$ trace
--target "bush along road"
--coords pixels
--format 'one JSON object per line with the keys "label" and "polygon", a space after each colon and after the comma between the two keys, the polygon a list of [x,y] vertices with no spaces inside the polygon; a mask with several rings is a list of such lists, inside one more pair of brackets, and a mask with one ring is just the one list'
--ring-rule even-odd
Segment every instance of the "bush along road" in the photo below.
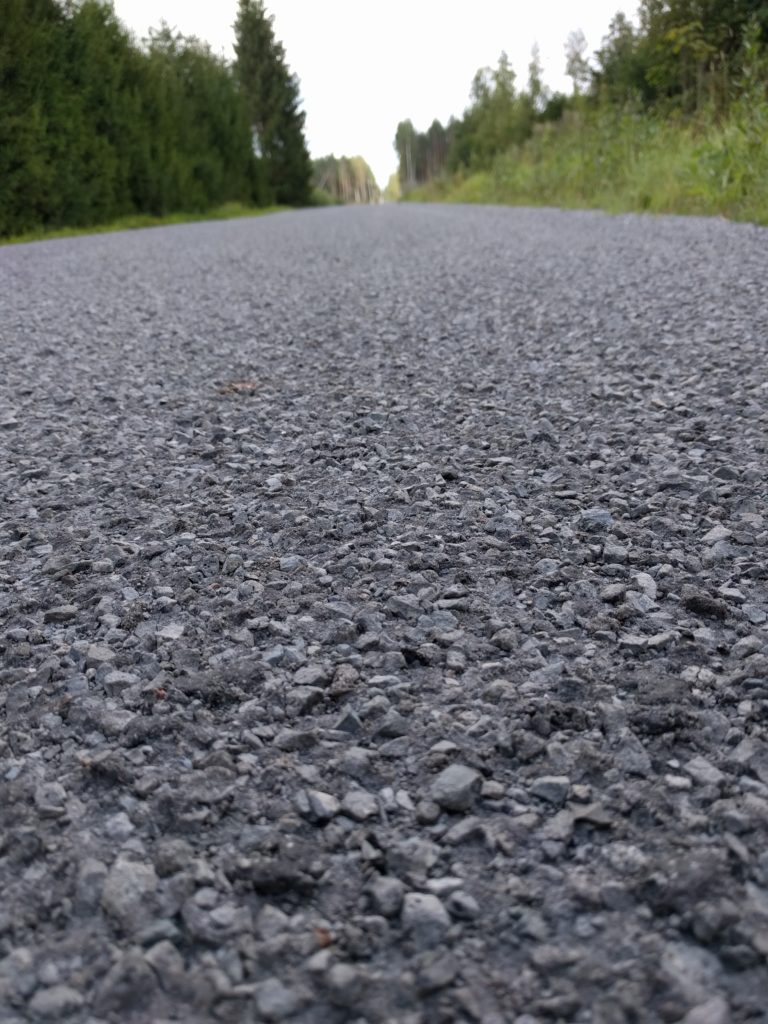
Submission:
{"label": "bush along road", "polygon": [[768,980],[768,377],[768,232],[712,220],[418,205],[314,211],[38,243],[0,250],[0,520],[0,1015],[4,1023],[293,1022],[300,1024],[742,1024],[765,1021]]}

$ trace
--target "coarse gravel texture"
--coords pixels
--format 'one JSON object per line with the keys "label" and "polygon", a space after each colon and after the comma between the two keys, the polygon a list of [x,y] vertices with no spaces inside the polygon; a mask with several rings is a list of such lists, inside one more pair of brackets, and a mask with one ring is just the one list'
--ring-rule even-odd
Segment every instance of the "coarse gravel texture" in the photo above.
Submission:
{"label": "coarse gravel texture", "polygon": [[711,220],[485,208],[409,207],[321,210],[0,249],[0,1019],[3,1023],[292,1022],[299,1024],[536,1024],[549,1022],[727,1024],[768,1020],[768,231]]}

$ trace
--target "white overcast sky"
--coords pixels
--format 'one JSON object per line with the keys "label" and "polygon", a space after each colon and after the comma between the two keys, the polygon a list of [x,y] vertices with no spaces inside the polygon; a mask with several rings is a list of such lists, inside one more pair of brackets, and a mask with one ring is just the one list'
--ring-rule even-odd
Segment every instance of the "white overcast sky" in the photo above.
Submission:
{"label": "white overcast sky", "polygon": [[[598,47],[613,15],[620,9],[632,17],[638,4],[604,0],[580,3],[563,0],[395,0],[375,4],[364,0],[267,0],[277,36],[285,46],[290,67],[299,76],[306,118],[306,137],[313,156],[359,154],[366,158],[382,185],[397,165],[392,143],[397,123],[409,116],[419,130],[426,128],[436,116],[444,122],[451,115],[461,115],[467,104],[472,79],[478,67],[495,64],[502,49],[506,50],[519,77],[525,81],[532,45],[538,43],[548,86],[570,92],[564,73],[564,44],[570,30],[583,29],[591,52]],[[117,16],[140,37],[164,20],[186,35],[195,35],[209,42],[214,50],[231,58],[237,0],[113,0]]]}

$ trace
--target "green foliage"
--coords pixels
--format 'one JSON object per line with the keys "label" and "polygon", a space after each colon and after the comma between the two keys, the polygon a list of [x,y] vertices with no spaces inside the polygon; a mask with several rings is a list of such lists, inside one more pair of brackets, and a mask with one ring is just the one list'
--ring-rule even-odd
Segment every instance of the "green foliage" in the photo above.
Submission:
{"label": "green foliage", "polygon": [[456,144],[455,131],[457,122],[452,121],[445,127],[436,119],[425,133],[418,133],[409,119],[400,123],[397,127],[394,146],[398,154],[398,177],[402,190],[406,191],[418,184],[431,180],[440,174],[446,166],[451,149]]}
{"label": "green foliage", "polygon": [[531,92],[515,92],[515,76],[506,54],[502,52],[496,69],[486,68],[478,71],[472,85],[472,104],[456,127],[456,153],[448,165],[455,167],[460,164],[475,168],[486,168],[497,153],[528,138],[534,121],[535,101]]}
{"label": "green foliage", "polygon": [[519,92],[504,53],[496,69],[481,69],[474,78],[470,104],[461,119],[449,125],[447,156],[435,174],[418,161],[427,136],[416,131],[409,120],[399,123],[395,143],[399,158],[399,179],[407,198],[473,202],[539,203],[664,212],[713,213],[768,222],[768,2],[764,0],[642,0],[637,25],[617,13],[591,65],[582,32],[571,32],[566,43],[566,69],[574,84],[573,96],[550,95],[543,85],[536,55],[532,58],[527,88]]}
{"label": "green foliage", "polygon": [[434,182],[411,192],[408,199],[599,208],[614,212],[633,211],[719,215],[768,224],[768,98],[764,95],[760,102],[737,102],[727,120],[716,122],[710,118],[692,122],[606,107],[567,114],[563,121],[539,127],[525,144],[497,157],[489,171],[472,174],[465,173]]}
{"label": "green foliage", "polygon": [[530,65],[527,90],[517,91],[516,77],[506,54],[502,52],[496,67],[479,69],[472,83],[470,104],[460,120],[451,120],[445,128],[437,119],[423,134],[417,131],[410,120],[402,121],[397,128],[395,142],[399,165],[398,174],[402,191],[406,192],[418,185],[431,181],[447,171],[454,172],[462,168],[475,170],[488,167],[498,153],[529,138],[535,123],[559,116],[566,101],[565,96],[553,97],[543,84],[538,51],[534,48]]}
{"label": "green foliage", "polygon": [[313,183],[316,194],[321,193],[327,197],[327,203],[340,204],[356,204],[377,203],[380,198],[380,191],[372,171],[366,161],[361,156],[337,158],[332,155],[315,160],[313,164]]}
{"label": "green foliage", "polygon": [[614,103],[638,101],[645,107],[690,112],[714,105],[722,110],[729,105],[733,84],[740,74],[745,36],[752,32],[759,45],[764,46],[768,40],[768,4],[763,0],[642,0],[639,11],[639,28],[634,29],[623,15],[618,14],[612,23],[610,31],[596,55],[598,67],[593,77],[593,91]]}
{"label": "green foliage", "polygon": [[264,203],[280,191],[264,181],[253,151],[250,110],[231,67],[198,40],[183,37],[162,25],[140,47],[116,17],[108,0],[0,0],[0,237],[67,226],[86,226],[138,215],[161,217],[173,211],[203,211],[227,202]]}
{"label": "green foliage", "polygon": [[271,201],[293,205],[307,204],[311,198],[312,167],[303,132],[305,116],[300,107],[299,81],[288,69],[283,45],[275,38],[272,17],[267,14],[263,0],[239,0],[235,30],[236,74],[246,103],[256,157],[259,187]]}
{"label": "green foliage", "polygon": [[265,201],[253,188],[253,160],[247,111],[233,79],[231,69],[204,44],[194,39],[185,39],[164,26],[150,33],[145,56],[145,74],[148,85],[143,106],[145,128],[136,137],[131,168],[135,188],[144,198],[138,209],[161,216],[174,209],[199,210],[230,199]]}
{"label": "green foliage", "polygon": [[593,95],[599,95],[604,102],[619,106],[634,102],[649,103],[655,95],[655,88],[649,80],[645,46],[641,37],[624,14],[620,12],[614,17],[601,47],[595,55],[599,70],[593,74],[591,86]]}
{"label": "green foliage", "polygon": [[315,207],[320,207],[340,205],[339,201],[335,200],[329,193],[322,189],[314,187],[313,186],[310,204]]}
{"label": "green foliage", "polygon": [[57,42],[63,38],[64,20],[62,11],[54,0],[5,0],[0,38],[0,234],[23,229],[39,222],[51,205],[55,184],[52,157],[57,144],[50,127],[58,107],[57,96],[62,80],[60,61],[57,57]]}

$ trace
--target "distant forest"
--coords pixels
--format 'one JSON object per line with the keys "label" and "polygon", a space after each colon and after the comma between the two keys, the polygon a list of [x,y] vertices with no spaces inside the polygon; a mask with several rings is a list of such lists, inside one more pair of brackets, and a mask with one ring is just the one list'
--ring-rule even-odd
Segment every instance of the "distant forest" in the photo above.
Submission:
{"label": "distant forest", "polygon": [[[521,87],[504,52],[495,67],[478,70],[471,87],[470,102],[463,116],[444,125],[436,120],[424,131],[418,131],[409,119],[398,124],[394,144],[397,152],[399,186],[404,195],[418,186],[450,176],[490,170],[501,155],[511,153],[539,132],[579,116],[581,127],[591,128],[590,112],[620,111],[638,117],[675,119],[678,124],[705,114],[711,121],[727,119],[731,105],[747,92],[756,95],[755,85],[768,83],[766,48],[768,41],[768,3],[764,0],[642,0],[635,24],[620,13],[615,16],[599,50],[590,57],[583,33],[572,31],[565,46],[566,69],[573,82],[573,94],[552,93],[544,84],[537,51],[533,52],[526,83]],[[764,124],[761,143],[766,146]]]}
{"label": "distant forest", "polygon": [[94,225],[137,213],[163,215],[177,211],[203,211],[231,200],[258,206],[273,204],[302,205],[312,201],[312,166],[305,141],[298,80],[289,70],[283,45],[275,37],[271,20],[261,0],[239,0],[235,34],[236,60],[231,64],[212,53],[208,45],[194,38],[186,38],[163,25],[139,44],[117,19],[110,3],[99,0],[1,0],[0,51],[0,237],[46,227]]}
{"label": "distant forest", "polygon": [[314,161],[313,181],[316,191],[315,200],[320,203],[349,204],[358,204],[377,203],[380,198],[380,190],[373,173],[366,161],[360,156],[338,158],[332,155]]}

